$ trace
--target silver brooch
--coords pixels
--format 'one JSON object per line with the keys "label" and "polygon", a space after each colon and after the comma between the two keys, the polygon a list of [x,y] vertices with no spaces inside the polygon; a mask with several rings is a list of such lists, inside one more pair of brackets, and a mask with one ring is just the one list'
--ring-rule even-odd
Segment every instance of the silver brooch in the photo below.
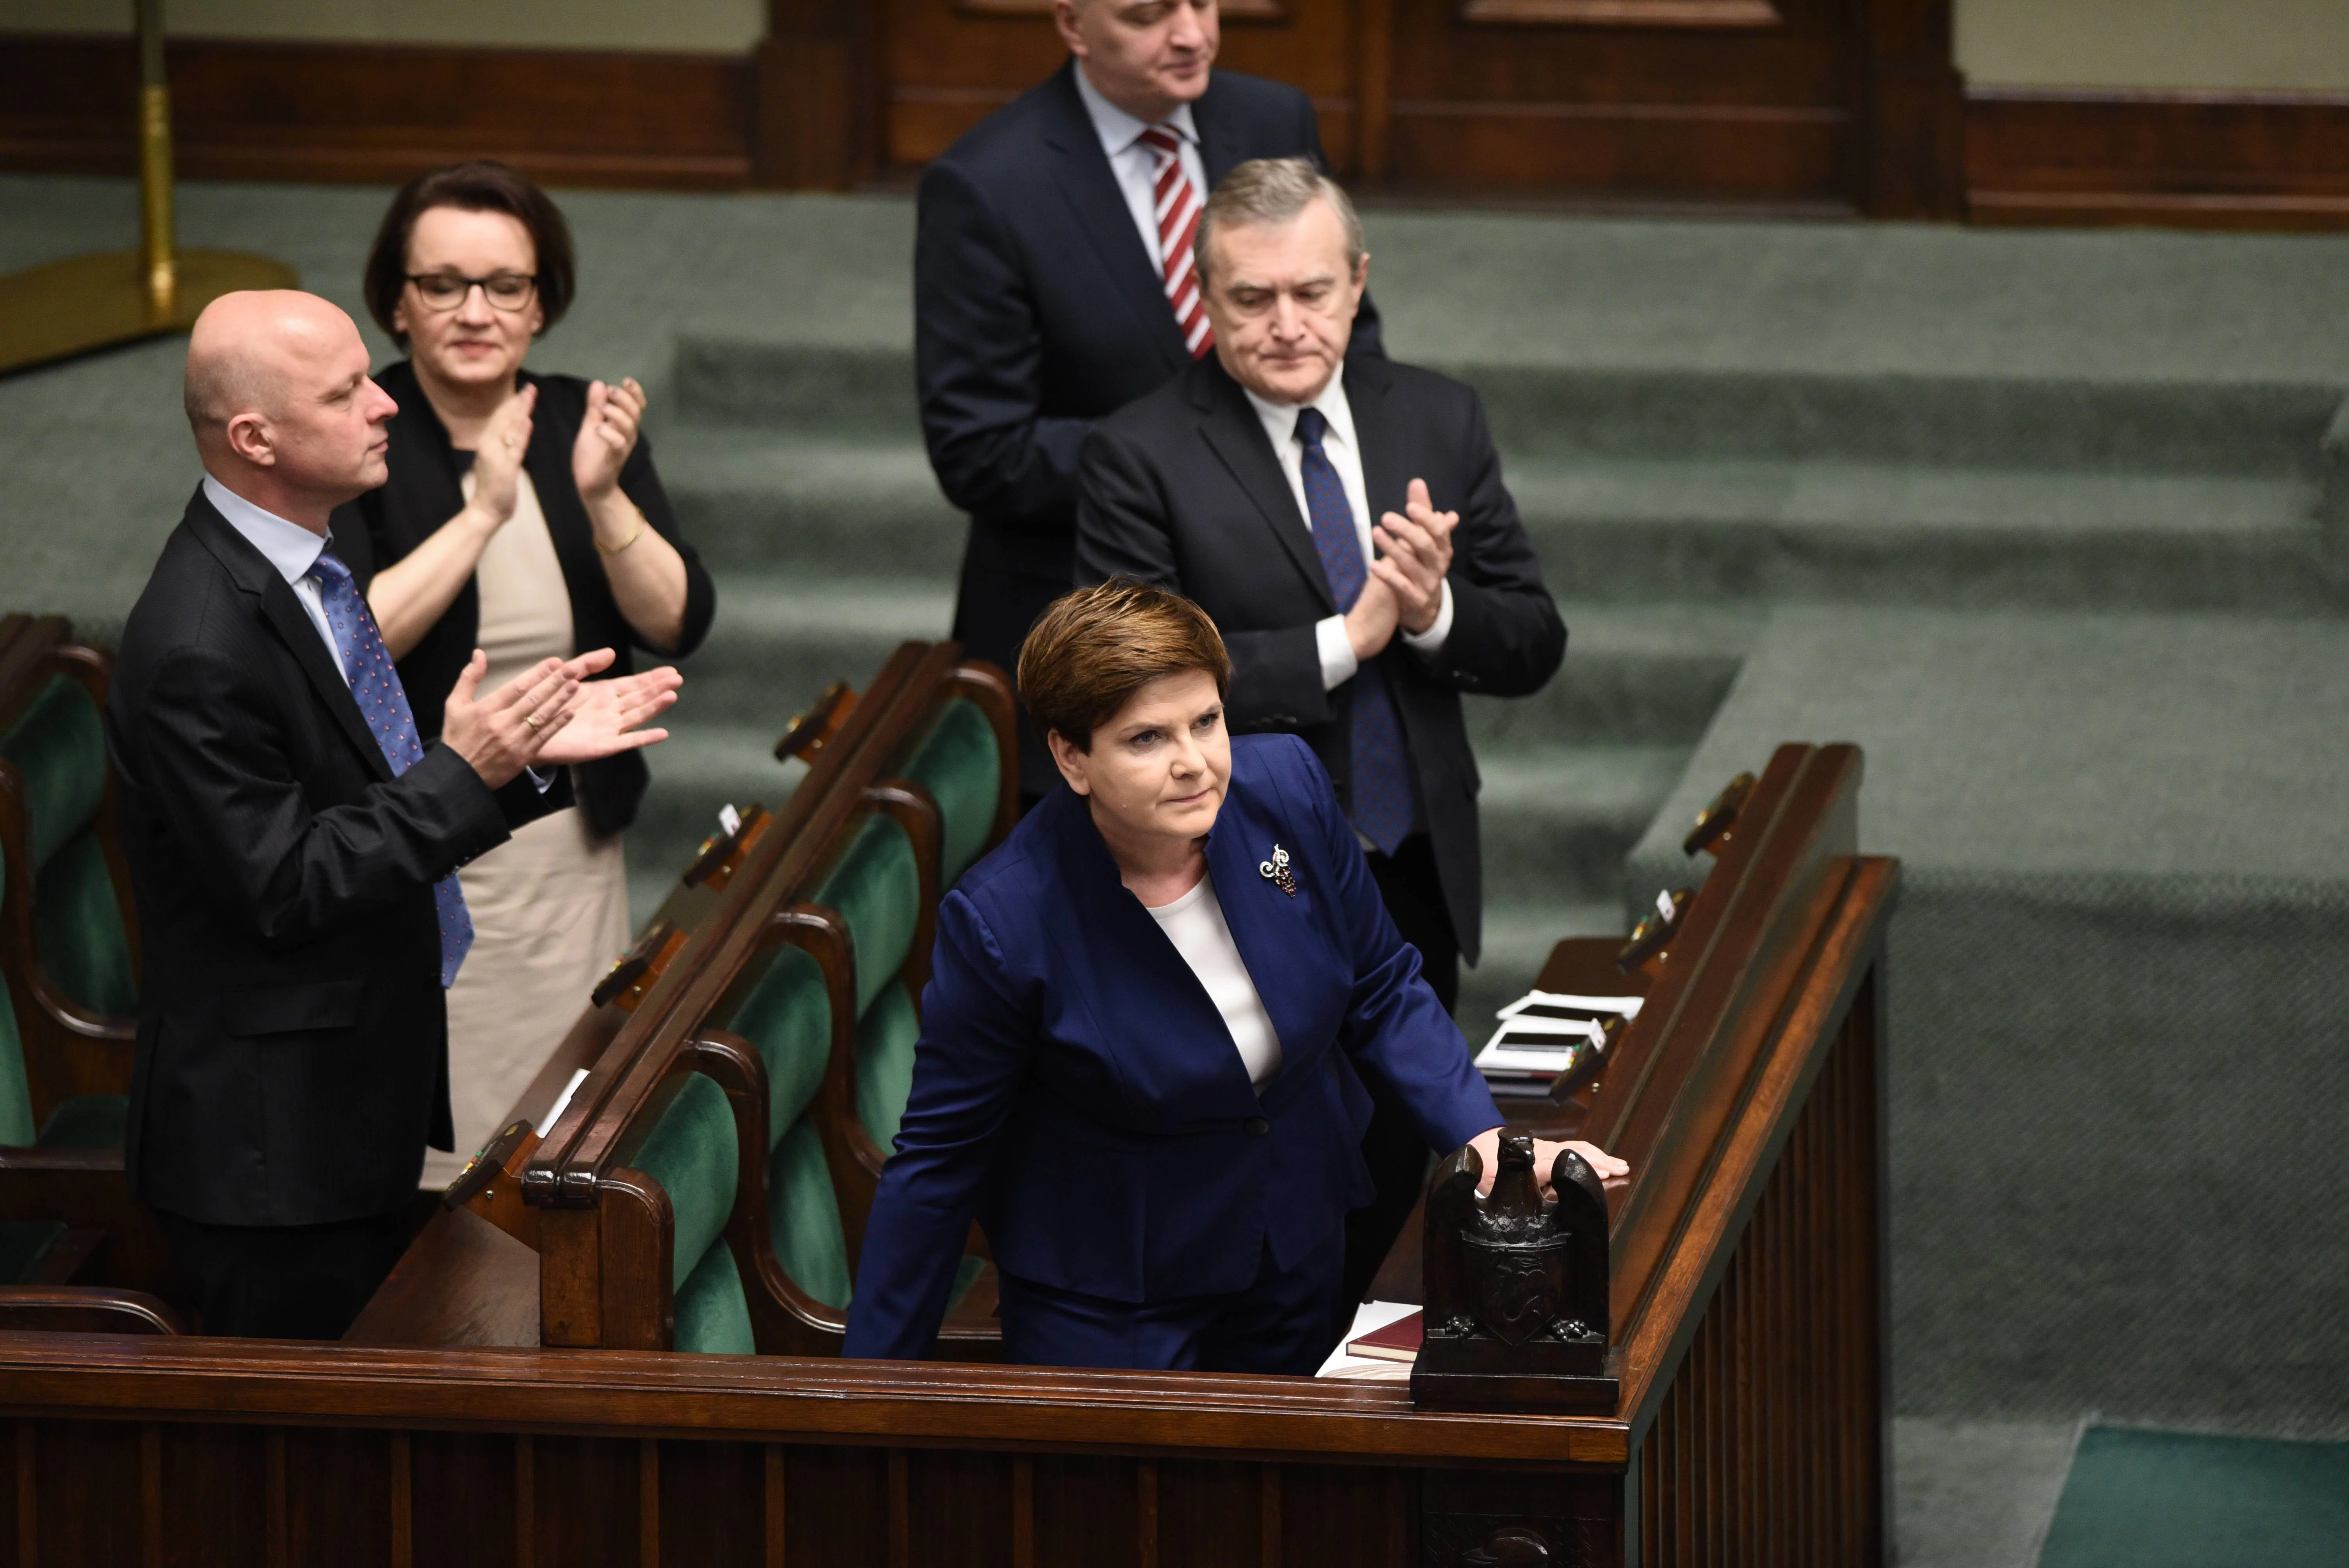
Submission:
{"label": "silver brooch", "polygon": [[1259,869],[1262,876],[1272,882],[1285,893],[1293,898],[1297,892],[1296,878],[1289,869],[1290,858],[1287,851],[1277,843],[1273,847],[1271,859],[1261,862]]}

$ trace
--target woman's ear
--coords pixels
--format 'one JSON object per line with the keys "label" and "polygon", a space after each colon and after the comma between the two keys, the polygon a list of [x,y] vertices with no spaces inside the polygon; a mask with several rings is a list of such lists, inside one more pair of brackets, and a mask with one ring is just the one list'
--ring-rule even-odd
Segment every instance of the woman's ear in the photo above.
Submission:
{"label": "woman's ear", "polygon": [[1047,731],[1046,742],[1056,766],[1073,791],[1081,796],[1090,796],[1091,790],[1088,766],[1090,758],[1058,731]]}

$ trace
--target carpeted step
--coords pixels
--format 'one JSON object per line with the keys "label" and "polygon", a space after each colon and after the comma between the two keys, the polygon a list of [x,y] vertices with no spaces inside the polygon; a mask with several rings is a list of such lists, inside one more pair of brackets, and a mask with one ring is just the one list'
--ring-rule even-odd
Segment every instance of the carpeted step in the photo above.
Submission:
{"label": "carpeted step", "polygon": [[2349,604],[2315,516],[2317,480],[2302,473],[2110,473],[2075,469],[1958,469],[1817,459],[1685,460],[1592,458],[1513,463],[1507,476],[1551,581],[1594,601],[1847,599],[1990,607],[2004,604],[2129,608],[2254,608],[2289,613],[2328,613]]}
{"label": "carpeted step", "polygon": [[1684,770],[1690,748],[1680,746],[1586,745],[1515,748],[1478,757],[1484,785],[1479,799],[1486,903],[1601,903],[1619,887],[1622,862]]}
{"label": "carpeted step", "polygon": [[1470,365],[1451,371],[1480,390],[1501,449],[1521,459],[1654,458],[1728,460],[1830,459],[1937,468],[2073,469],[2110,472],[2315,473],[2321,438],[2343,397],[2340,383],[2013,377],[1696,368],[1612,368],[1567,365]]}
{"label": "carpeted step", "polygon": [[843,346],[816,343],[750,340],[687,335],[678,340],[676,365],[677,406],[680,421],[695,424],[784,428],[840,438],[878,440],[919,436],[915,371],[910,346]]}
{"label": "carpeted step", "polygon": [[826,576],[812,573],[792,575],[726,573],[716,578],[719,614],[708,643],[683,666],[688,680],[676,711],[679,724],[739,723],[767,728],[771,743],[789,717],[832,682],[843,679],[861,688],[903,640],[940,640],[952,631],[952,589],[922,580]]}
{"label": "carpeted step", "polygon": [[951,584],[959,568],[968,523],[941,496],[918,438],[900,431],[894,439],[871,435],[852,439],[806,430],[690,424],[675,428],[658,447],[662,474],[687,538],[717,570],[918,577]]}
{"label": "carpeted step", "polygon": [[[1767,617],[1765,609],[1751,604],[1604,603],[1568,598],[1558,605],[1569,635],[1563,668],[1542,691],[1526,697],[1500,698],[1469,696],[1464,700],[1471,740],[1481,758],[1512,747],[1572,744],[1692,745],[1701,737],[1734,677],[1746,648]],[[1578,585],[1554,573],[1547,574],[1554,592],[1572,593]]]}

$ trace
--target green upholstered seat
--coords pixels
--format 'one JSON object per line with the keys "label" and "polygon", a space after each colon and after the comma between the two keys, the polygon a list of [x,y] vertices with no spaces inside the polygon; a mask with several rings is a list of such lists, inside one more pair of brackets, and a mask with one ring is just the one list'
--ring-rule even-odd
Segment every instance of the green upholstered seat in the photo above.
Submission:
{"label": "green upholstered seat", "polygon": [[904,984],[891,984],[878,997],[858,1025],[855,1077],[857,1114],[878,1149],[885,1155],[893,1149],[909,1095],[920,1028],[911,997]]}
{"label": "green upholstered seat", "polygon": [[673,1288],[680,1291],[713,1242],[719,1241],[736,1200],[739,1147],[731,1103],[716,1082],[698,1073],[688,1075],[631,1162],[659,1183],[670,1200],[673,1225]]}
{"label": "green upholstered seat", "polygon": [[905,769],[905,776],[927,789],[940,809],[943,827],[939,887],[949,888],[983,850],[995,822],[1000,784],[1000,757],[994,727],[979,707],[965,697],[949,700]]}
{"label": "green upholstered seat", "polygon": [[893,819],[878,813],[868,819],[835,868],[814,894],[814,901],[837,911],[851,933],[855,960],[857,1014],[861,1019],[885,985],[893,983],[910,952],[922,911],[918,868],[911,839]]}
{"label": "green upholstered seat", "polygon": [[814,957],[801,948],[785,945],[771,950],[767,969],[730,1020],[728,1026],[751,1043],[764,1062],[769,1089],[768,1146],[771,1150],[812,1100],[824,1075],[830,1053],[831,1011],[822,970]]}
{"label": "green upholstered seat", "polygon": [[0,1221],[0,1284],[15,1284],[23,1283],[68,1228],[61,1222],[38,1221]]}
{"label": "green upholstered seat", "polygon": [[770,1160],[768,1199],[771,1239],[776,1259],[787,1275],[808,1295],[836,1311],[844,1312],[852,1296],[844,1234],[837,1201],[817,1128],[804,1114],[796,1120],[775,1149]]}
{"label": "green upholstered seat", "polygon": [[36,1141],[41,1148],[52,1149],[91,1150],[119,1148],[124,1145],[127,1129],[128,1098],[115,1095],[88,1095],[70,1098],[57,1107],[40,1131]]}
{"label": "green upholstered seat", "polygon": [[100,842],[94,829],[86,829],[68,841],[37,872],[35,927],[36,949],[52,982],[68,997],[101,1016],[129,1016],[137,1011],[137,992],[122,913]]}
{"label": "green upholstered seat", "polygon": [[128,1100],[119,1095],[74,1096],[57,1108],[45,1126],[36,1129],[20,1036],[5,976],[0,976],[0,1146],[38,1146],[63,1149],[100,1149],[119,1147],[124,1142]]}
{"label": "green upholstered seat", "polygon": [[0,976],[0,1145],[22,1147],[34,1143],[36,1132],[30,1088],[13,1003],[5,976]]}
{"label": "green upholstered seat", "polygon": [[36,941],[43,965],[57,985],[76,1003],[100,1015],[125,1016],[136,1010],[136,993],[126,927],[94,824],[107,788],[107,758],[100,717],[82,687],[67,676],[56,676],[0,741],[0,754],[22,774],[27,800],[36,913]]}
{"label": "green upholstered seat", "polygon": [[757,1349],[741,1278],[731,1252],[722,1236],[711,1243],[676,1292],[673,1347],[679,1352],[752,1356]]}

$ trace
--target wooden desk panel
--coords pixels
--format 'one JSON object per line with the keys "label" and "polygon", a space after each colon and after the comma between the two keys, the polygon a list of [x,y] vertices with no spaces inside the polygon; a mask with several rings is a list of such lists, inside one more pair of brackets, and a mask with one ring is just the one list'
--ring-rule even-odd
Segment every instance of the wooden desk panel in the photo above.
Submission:
{"label": "wooden desk panel", "polygon": [[[1610,1196],[1613,1252],[1647,1260],[1615,1335],[1622,1401],[1611,1416],[1450,1414],[1415,1408],[1402,1385],[1138,1372],[490,1347],[520,1321],[519,1244],[470,1215],[440,1215],[378,1308],[469,1345],[423,1350],[194,1339],[0,1336],[0,1411],[16,1419],[17,1464],[0,1468],[0,1565],[24,1542],[55,1562],[640,1563],[1266,1564],[1266,1568],[1460,1568],[1510,1561],[1576,1564],[1876,1564],[1886,1554],[1881,954],[1898,868],[1854,854],[1848,808],[1858,773],[1849,748],[1785,748],[1679,934],[1588,1115],[1668,1150]],[[1562,944],[1544,979],[1595,990],[1597,947]],[[477,1282],[481,1300],[433,1300],[454,1278]]]}

